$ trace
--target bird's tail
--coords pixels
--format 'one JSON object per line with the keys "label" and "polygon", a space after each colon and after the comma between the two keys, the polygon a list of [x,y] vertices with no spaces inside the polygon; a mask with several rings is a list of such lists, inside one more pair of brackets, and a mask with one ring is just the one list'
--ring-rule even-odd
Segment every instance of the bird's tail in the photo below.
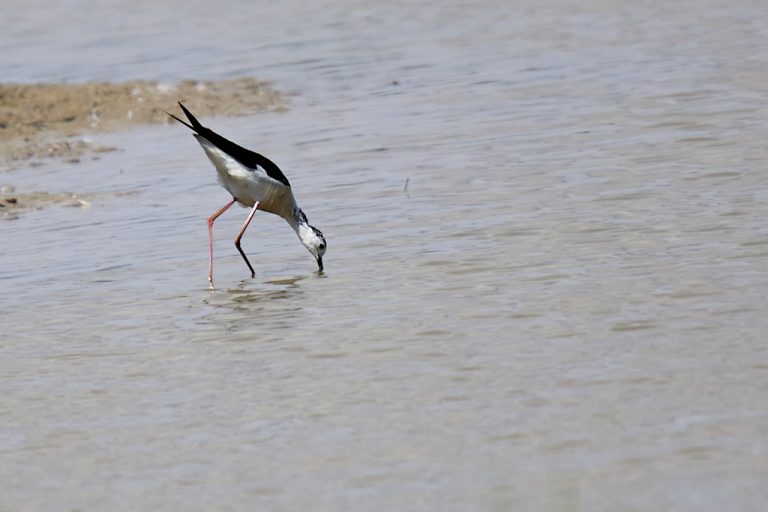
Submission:
{"label": "bird's tail", "polygon": [[191,124],[188,123],[182,120],[178,117],[173,114],[166,112],[165,113],[172,118],[184,125],[197,132],[204,128],[198,121],[180,101],[179,105],[189,120]]}

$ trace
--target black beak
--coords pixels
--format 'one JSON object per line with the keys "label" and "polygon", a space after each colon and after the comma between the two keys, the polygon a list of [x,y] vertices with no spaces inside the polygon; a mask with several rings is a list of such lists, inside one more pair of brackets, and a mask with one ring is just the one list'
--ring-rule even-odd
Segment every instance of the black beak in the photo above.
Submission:
{"label": "black beak", "polygon": [[323,266],[322,257],[316,257],[319,269],[319,272],[322,272],[324,267]]}

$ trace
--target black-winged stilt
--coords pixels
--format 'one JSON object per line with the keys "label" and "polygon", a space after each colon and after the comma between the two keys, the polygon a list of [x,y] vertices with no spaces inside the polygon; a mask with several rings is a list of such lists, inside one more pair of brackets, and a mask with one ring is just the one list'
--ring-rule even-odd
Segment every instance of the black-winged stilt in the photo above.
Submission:
{"label": "black-winged stilt", "polygon": [[278,215],[286,220],[296,233],[302,243],[316,259],[320,273],[323,269],[322,258],[326,250],[326,242],[320,230],[308,224],[307,217],[297,204],[288,180],[275,163],[263,156],[242,147],[221,136],[201,124],[179,101],[179,105],[188,119],[188,123],[168,112],[169,116],[193,130],[196,138],[215,167],[217,172],[219,182],[234,198],[208,218],[209,254],[209,285],[213,287],[213,259],[212,230],[214,221],[236,202],[245,207],[252,208],[235,239],[235,245],[251,272],[251,277],[255,277],[255,273],[247,257],[241,248],[240,241],[257,209]]}

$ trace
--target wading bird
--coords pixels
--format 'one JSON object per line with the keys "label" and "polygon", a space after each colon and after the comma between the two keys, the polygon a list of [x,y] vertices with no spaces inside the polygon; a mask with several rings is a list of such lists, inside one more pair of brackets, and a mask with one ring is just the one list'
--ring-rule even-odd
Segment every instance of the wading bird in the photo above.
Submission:
{"label": "wading bird", "polygon": [[244,148],[221,136],[200,124],[184,105],[178,104],[190,122],[188,123],[174,115],[166,112],[169,116],[193,130],[195,137],[216,169],[219,183],[232,195],[232,200],[208,218],[209,256],[209,284],[213,288],[213,254],[212,231],[214,221],[236,202],[251,209],[241,229],[235,238],[235,245],[251,272],[251,277],[255,277],[255,272],[240,244],[243,235],[256,211],[260,210],[275,214],[286,220],[296,233],[300,241],[315,258],[318,264],[319,272],[323,271],[323,258],[327,245],[321,231],[310,225],[304,212],[298,207],[288,180],[276,164],[264,156]]}

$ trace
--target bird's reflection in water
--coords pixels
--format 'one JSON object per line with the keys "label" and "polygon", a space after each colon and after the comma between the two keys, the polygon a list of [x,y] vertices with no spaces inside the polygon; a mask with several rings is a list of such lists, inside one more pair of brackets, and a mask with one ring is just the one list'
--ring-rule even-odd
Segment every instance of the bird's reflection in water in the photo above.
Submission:
{"label": "bird's reflection in water", "polygon": [[300,283],[307,276],[298,276],[271,280],[258,283],[251,279],[245,279],[233,288],[212,290],[203,302],[215,309],[204,317],[204,322],[222,325],[227,333],[252,331],[257,329],[262,335],[268,332],[273,334],[278,330],[291,328],[299,318],[303,309],[303,292]]}

